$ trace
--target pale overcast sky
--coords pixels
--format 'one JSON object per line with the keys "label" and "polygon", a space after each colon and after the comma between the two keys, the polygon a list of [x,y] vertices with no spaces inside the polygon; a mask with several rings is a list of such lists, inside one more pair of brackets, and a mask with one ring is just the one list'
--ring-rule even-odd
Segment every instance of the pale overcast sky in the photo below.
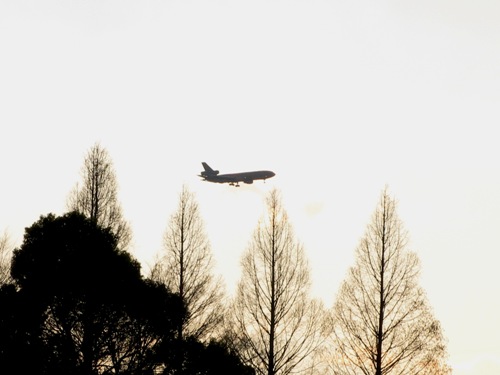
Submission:
{"label": "pale overcast sky", "polygon": [[[392,1],[354,0],[153,0],[149,1],[63,0],[0,0],[0,162],[2,177],[0,198],[0,231],[7,230],[19,245],[24,229],[45,213],[64,213],[66,196],[77,181],[86,151],[98,140],[113,159],[120,188],[119,197],[135,236],[134,254],[146,268],[160,247],[162,235],[184,183],[196,194],[218,266],[230,294],[239,278],[239,260],[264,209],[264,197],[271,188],[278,188],[298,239],[305,245],[314,281],[312,293],[330,307],[385,184],[399,203],[399,215],[410,235],[412,247],[423,263],[421,282],[448,339],[449,358],[456,375],[491,375],[500,373],[500,271],[500,154],[498,130],[500,115],[500,3],[496,0],[404,0]],[[238,188],[202,182],[198,177],[202,160],[224,173],[267,168],[277,173],[273,179]]]}

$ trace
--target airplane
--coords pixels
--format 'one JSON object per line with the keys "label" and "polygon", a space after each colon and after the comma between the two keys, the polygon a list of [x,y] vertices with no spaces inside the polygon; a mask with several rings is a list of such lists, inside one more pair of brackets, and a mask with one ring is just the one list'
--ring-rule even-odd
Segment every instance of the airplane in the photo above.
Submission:
{"label": "airplane", "polygon": [[231,186],[240,187],[239,182],[243,182],[247,184],[252,184],[254,180],[264,180],[264,181],[268,178],[275,176],[274,172],[267,170],[245,172],[226,174],[219,174],[219,170],[213,170],[206,162],[202,162],[204,169],[199,176],[204,179],[202,180],[217,183],[227,183]]}

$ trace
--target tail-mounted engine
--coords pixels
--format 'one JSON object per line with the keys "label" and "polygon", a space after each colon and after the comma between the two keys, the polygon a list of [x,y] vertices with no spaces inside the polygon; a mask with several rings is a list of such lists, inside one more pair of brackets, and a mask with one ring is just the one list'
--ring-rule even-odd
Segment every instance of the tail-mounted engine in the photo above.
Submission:
{"label": "tail-mounted engine", "polygon": [[202,171],[201,174],[202,177],[206,177],[215,176],[219,174],[219,171],[217,170],[213,170],[211,171]]}

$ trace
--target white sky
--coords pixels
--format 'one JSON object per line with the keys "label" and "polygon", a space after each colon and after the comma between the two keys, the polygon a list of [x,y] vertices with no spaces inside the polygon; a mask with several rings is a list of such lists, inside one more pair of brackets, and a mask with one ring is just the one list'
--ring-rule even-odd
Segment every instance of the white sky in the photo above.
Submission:
{"label": "white sky", "polygon": [[[353,260],[354,251],[386,184],[399,203],[399,212],[422,264],[421,282],[448,339],[450,361],[457,375],[491,375],[500,373],[500,271],[500,179],[498,135],[500,92],[500,3],[496,0],[350,0],[164,0],[138,1],[74,0],[46,1],[0,0],[0,231],[6,229],[18,244],[26,227],[48,212],[63,213],[67,194],[78,180],[85,153],[97,141],[110,152],[116,169],[125,216],[131,222],[135,236],[135,255],[146,267],[159,248],[166,223],[176,206],[183,183],[196,193],[217,264],[231,293],[239,277],[239,260],[264,209],[263,199],[270,188],[279,188],[299,241],[303,242],[312,268],[313,294],[331,306],[340,283]],[[271,168],[277,175],[271,180],[237,188],[203,182],[197,177],[203,160],[222,173]]]}

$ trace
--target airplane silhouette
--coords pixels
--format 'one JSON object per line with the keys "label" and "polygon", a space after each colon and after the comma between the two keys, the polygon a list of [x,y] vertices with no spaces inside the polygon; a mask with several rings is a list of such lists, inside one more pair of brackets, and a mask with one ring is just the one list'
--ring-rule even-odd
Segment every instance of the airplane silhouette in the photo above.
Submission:
{"label": "airplane silhouette", "polygon": [[268,178],[275,176],[274,172],[267,170],[245,172],[226,174],[219,174],[219,170],[213,170],[206,162],[202,162],[204,169],[199,176],[204,179],[202,180],[217,183],[227,183],[231,186],[240,187],[239,182],[243,182],[247,184],[252,184],[254,180],[264,180],[264,181]]}

